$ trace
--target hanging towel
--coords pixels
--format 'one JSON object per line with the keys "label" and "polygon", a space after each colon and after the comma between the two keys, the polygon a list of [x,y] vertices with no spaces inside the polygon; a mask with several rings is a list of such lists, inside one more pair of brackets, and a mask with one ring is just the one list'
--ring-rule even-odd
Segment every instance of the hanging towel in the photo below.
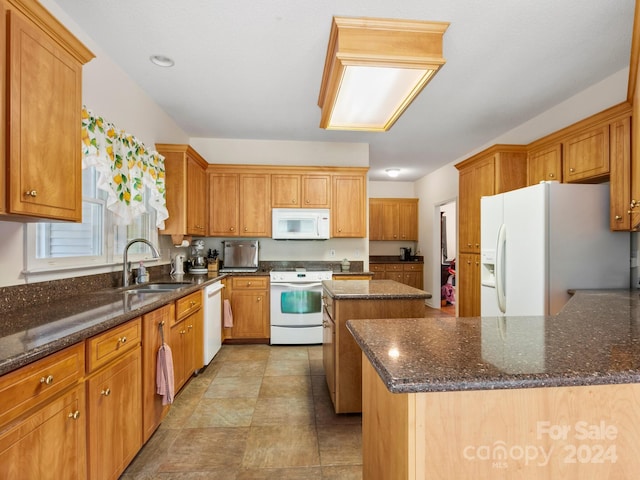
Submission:
{"label": "hanging towel", "polygon": [[224,301],[224,320],[223,324],[225,328],[229,328],[233,327],[233,315],[232,313],[230,301],[226,298]]}
{"label": "hanging towel", "polygon": [[175,390],[174,381],[174,368],[171,349],[166,343],[163,343],[158,352],[157,357],[157,363],[156,380],[157,386],[156,393],[162,396],[162,404],[167,405],[173,403]]}

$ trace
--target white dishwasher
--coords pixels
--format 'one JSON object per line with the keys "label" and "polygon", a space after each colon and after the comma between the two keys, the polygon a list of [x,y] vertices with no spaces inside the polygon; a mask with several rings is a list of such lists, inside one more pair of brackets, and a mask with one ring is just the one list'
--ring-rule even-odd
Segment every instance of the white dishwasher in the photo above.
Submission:
{"label": "white dishwasher", "polygon": [[204,322],[204,359],[205,365],[208,365],[221,347],[222,331],[221,333],[222,321],[222,290],[225,286],[219,281],[205,287]]}

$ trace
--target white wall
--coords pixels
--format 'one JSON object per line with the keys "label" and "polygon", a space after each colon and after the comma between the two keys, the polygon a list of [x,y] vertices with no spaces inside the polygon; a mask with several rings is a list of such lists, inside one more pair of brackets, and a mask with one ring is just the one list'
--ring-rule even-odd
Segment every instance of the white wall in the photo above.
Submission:
{"label": "white wall", "polygon": [[[126,75],[92,40],[85,31],[75,24],[53,0],[41,0],[42,5],[56,17],[96,55],[83,69],[83,103],[96,114],[102,116],[108,121],[134,135],[148,147],[153,149],[155,142],[170,143],[188,143],[189,139],[185,132]],[[0,222],[0,236],[2,240],[0,252],[0,287],[26,283],[22,273],[24,252],[23,243],[23,223]],[[165,239],[160,245],[164,260],[169,261],[169,243]],[[76,271],[55,273],[55,279],[76,276]],[[94,272],[84,272],[81,274],[99,273],[105,269],[98,269]],[[106,270],[118,270],[120,265]],[[44,277],[38,280],[49,280]]]}

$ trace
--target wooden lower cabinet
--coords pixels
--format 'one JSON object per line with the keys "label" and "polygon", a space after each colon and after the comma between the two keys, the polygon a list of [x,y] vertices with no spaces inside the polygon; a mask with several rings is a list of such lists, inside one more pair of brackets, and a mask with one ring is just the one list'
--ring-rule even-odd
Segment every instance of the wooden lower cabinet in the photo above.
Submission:
{"label": "wooden lower cabinet", "polygon": [[480,316],[481,307],[480,300],[480,254],[460,254],[456,265],[457,269],[456,276],[456,302],[458,305],[458,316],[463,317]]}
{"label": "wooden lower cabinet", "polygon": [[414,262],[401,262],[399,263],[370,264],[370,269],[373,273],[373,280],[393,280],[419,289],[423,289],[423,264]]}
{"label": "wooden lower cabinet", "polygon": [[335,405],[336,400],[335,395],[336,391],[335,374],[336,352],[336,327],[332,316],[334,316],[331,299],[325,299],[325,303],[323,307],[323,367],[326,377],[326,381],[332,402]]}
{"label": "wooden lower cabinet", "polygon": [[175,315],[175,307],[172,303],[144,315],[142,319],[142,377],[143,443],[149,439],[169,410],[169,405],[162,405],[162,397],[156,393],[157,380],[156,376],[157,356],[164,337],[166,343],[170,344],[170,324]]}
{"label": "wooden lower cabinet", "polygon": [[88,408],[88,439],[89,479],[94,480],[117,479],[138,452],[142,444],[141,350],[139,345],[86,380]]}
{"label": "wooden lower cabinet", "polygon": [[0,432],[0,479],[42,480],[74,479],[81,480],[86,479],[86,415],[84,385],[80,384],[71,390],[46,404],[24,419],[8,429]]}
{"label": "wooden lower cabinet", "polygon": [[230,302],[233,315],[233,327],[226,329],[225,339],[230,340],[267,341],[270,336],[269,278],[265,276],[234,276],[227,285],[231,287],[226,293]]}
{"label": "wooden lower cabinet", "polygon": [[[333,405],[336,413],[353,413],[362,412],[361,351],[346,326],[346,322],[350,319],[401,318],[411,318],[424,317],[425,311],[424,298],[403,298],[382,300],[378,299],[333,299],[325,289],[323,293],[324,301],[324,311],[334,323],[324,328],[323,343],[323,365],[328,386],[331,392],[332,386],[335,392],[332,396]],[[336,332],[329,335],[328,330]]]}

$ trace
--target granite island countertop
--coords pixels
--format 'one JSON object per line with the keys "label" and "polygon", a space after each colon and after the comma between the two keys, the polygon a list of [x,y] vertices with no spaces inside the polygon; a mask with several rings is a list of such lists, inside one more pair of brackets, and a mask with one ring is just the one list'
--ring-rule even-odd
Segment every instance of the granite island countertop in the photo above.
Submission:
{"label": "granite island countertop", "polygon": [[408,319],[348,320],[347,327],[391,393],[406,393],[572,386],[633,383],[640,383],[640,293],[636,290],[603,290],[599,291],[577,291],[561,312],[554,316],[524,317],[484,317]]}
{"label": "granite island countertop", "polygon": [[167,275],[154,277],[152,283],[170,283],[178,281],[186,282],[185,287],[176,290],[159,293],[132,293],[122,288],[104,288],[88,293],[79,294],[45,304],[38,304],[4,312],[0,324],[0,375],[16,369],[46,356],[167,304],[219,280],[227,275],[185,275],[177,277]]}
{"label": "granite island countertop", "polygon": [[328,295],[335,299],[369,299],[373,300],[386,299],[396,299],[409,298],[413,299],[420,298],[427,299],[431,298],[431,293],[391,280],[351,280],[347,281],[335,280],[323,281],[323,285]]}

